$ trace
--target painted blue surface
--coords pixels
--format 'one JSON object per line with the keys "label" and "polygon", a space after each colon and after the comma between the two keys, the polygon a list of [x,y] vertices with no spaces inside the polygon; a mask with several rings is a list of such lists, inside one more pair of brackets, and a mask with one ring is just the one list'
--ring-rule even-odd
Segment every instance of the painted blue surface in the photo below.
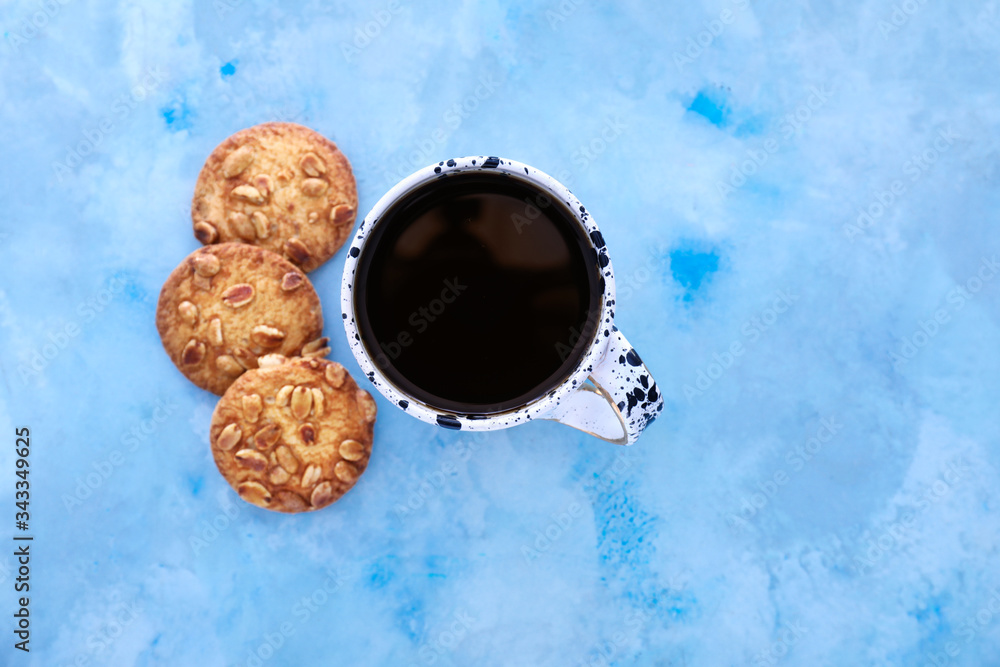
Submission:
{"label": "painted blue surface", "polygon": [[[264,1],[42,3],[17,0],[0,6],[0,202],[0,435],[1,540],[14,534],[14,427],[31,426],[31,654],[15,652],[11,633],[16,565],[11,549],[0,550],[1,663],[33,665],[638,665],[988,665],[1000,662],[1000,419],[1000,284],[998,92],[992,66],[1000,54],[1000,6],[995,3],[798,2],[592,3],[275,3]],[[492,153],[532,163],[568,184],[601,224],[618,280],[617,322],[655,374],[668,406],[636,447],[622,450],[549,422],[478,436],[423,425],[381,400],[372,463],[356,488],[331,508],[305,517],[276,515],[241,503],[216,472],[205,440],[215,398],[188,384],[164,355],[152,323],[157,295],[169,271],[194,248],[188,209],[197,172],[213,147],[236,130],[267,120],[301,121],[335,139],[354,164],[364,211],[403,174],[451,156]],[[356,373],[335,312],[345,249],[311,276],[326,306],[334,357]]]}
{"label": "painted blue surface", "polygon": [[724,102],[714,98],[722,97],[719,92],[699,91],[696,95],[688,108],[688,110],[703,117],[712,124],[718,127],[723,127],[728,124],[728,119],[729,111]]}
{"label": "painted blue surface", "polygon": [[686,289],[684,296],[685,301],[691,301],[694,294],[702,287],[702,282],[718,269],[719,263],[719,256],[715,251],[703,252],[698,252],[691,249],[681,247],[670,252],[669,256],[672,278]]}

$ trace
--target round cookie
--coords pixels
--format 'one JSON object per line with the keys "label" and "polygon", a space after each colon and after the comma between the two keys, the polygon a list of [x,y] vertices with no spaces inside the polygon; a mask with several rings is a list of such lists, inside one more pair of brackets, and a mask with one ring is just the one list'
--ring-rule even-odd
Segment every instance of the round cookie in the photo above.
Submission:
{"label": "round cookie", "polygon": [[269,122],[245,129],[227,138],[210,154],[199,175],[192,204],[192,217],[195,237],[205,245],[220,242],[244,242],[266,248],[284,256],[305,271],[312,271],[332,256],[348,238],[353,227],[358,203],[355,180],[348,160],[333,142],[311,129],[292,123]]}
{"label": "round cookie", "polygon": [[261,358],[259,369],[247,372],[235,381],[216,406],[210,426],[210,443],[215,462],[222,475],[244,500],[264,508],[282,512],[294,513],[319,509],[333,503],[351,488],[366,468],[370,458],[377,407],[369,393],[360,389],[341,364],[326,359],[310,358],[287,359],[277,354]]}
{"label": "round cookie", "polygon": [[249,369],[258,367],[258,356],[274,353],[289,355],[324,356],[329,353],[328,339],[321,337],[323,322],[320,300],[304,272],[274,253],[247,244],[227,243],[204,247],[192,253],[170,274],[161,291],[157,308],[156,325],[166,351],[179,370],[197,386],[221,395],[235,379]]}

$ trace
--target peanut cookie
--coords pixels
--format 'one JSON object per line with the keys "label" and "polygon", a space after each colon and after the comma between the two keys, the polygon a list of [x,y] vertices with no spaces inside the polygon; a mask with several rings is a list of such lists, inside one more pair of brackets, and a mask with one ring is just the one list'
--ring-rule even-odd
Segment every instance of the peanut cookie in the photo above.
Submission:
{"label": "peanut cookie", "polygon": [[227,243],[204,247],[192,253],[170,274],[161,291],[157,308],[156,325],[167,353],[181,372],[196,385],[217,394],[222,394],[237,377],[257,365],[258,356],[271,353],[322,357],[329,353],[328,339],[321,337],[323,323],[321,305],[315,290],[303,272],[274,253],[247,244]]}
{"label": "peanut cookie", "polygon": [[349,162],[335,144],[313,130],[297,124],[272,122],[245,129],[229,137],[210,154],[197,179],[192,206],[194,234],[204,245],[230,241],[250,243],[281,254],[305,271],[312,271],[332,256],[348,238],[353,227],[358,203],[355,180]]}
{"label": "peanut cookie", "polygon": [[210,442],[215,462],[222,475],[244,500],[267,509],[292,513],[319,509],[336,501],[353,486],[367,466],[371,451],[377,404],[368,393],[360,388],[339,363],[317,358],[286,359],[280,355],[268,355],[260,359],[260,367],[243,375],[232,384],[217,405],[211,421]]}

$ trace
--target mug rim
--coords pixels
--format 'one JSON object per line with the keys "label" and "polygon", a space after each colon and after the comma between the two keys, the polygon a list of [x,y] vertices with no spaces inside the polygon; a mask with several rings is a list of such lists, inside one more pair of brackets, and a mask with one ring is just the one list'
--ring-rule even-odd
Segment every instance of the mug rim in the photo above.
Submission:
{"label": "mug rim", "polygon": [[[540,417],[554,408],[563,399],[583,387],[590,374],[603,358],[612,332],[617,330],[614,324],[615,290],[613,268],[601,233],[589,212],[568,188],[548,174],[524,163],[499,157],[478,155],[446,160],[421,168],[399,181],[380,198],[365,217],[351,239],[342,277],[341,292],[342,319],[351,351],[363,372],[381,394],[405,412],[426,422],[457,430],[482,431],[508,427]],[[584,352],[568,375],[557,385],[541,395],[521,405],[500,412],[484,414],[457,413],[430,405],[408,394],[397,386],[381,370],[364,345],[357,325],[353,285],[364,245],[388,209],[401,199],[431,181],[458,174],[471,172],[504,173],[546,191],[566,205],[583,234],[583,240],[595,253],[604,288],[600,300],[600,313]]]}

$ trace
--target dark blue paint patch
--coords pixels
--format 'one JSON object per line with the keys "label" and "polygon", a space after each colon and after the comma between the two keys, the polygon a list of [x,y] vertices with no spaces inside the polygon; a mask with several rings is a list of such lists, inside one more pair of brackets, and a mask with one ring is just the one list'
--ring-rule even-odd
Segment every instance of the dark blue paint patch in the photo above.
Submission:
{"label": "dark blue paint patch", "polygon": [[437,166],[434,168],[434,172],[439,174],[443,171],[442,170],[441,166]]}
{"label": "dark blue paint patch", "polygon": [[495,168],[499,165],[500,161],[498,157],[494,157],[490,156],[483,164],[483,168]]}
{"label": "dark blue paint patch", "polygon": [[694,99],[688,108],[688,111],[701,116],[717,127],[725,127],[728,123],[729,109],[722,97],[721,91],[709,91],[703,90],[698,92]]}
{"label": "dark blue paint patch", "polygon": [[398,403],[399,407],[405,410],[408,408],[409,404],[410,403],[406,400],[399,400]]}
{"label": "dark blue paint patch", "polygon": [[598,258],[599,263],[602,268],[606,267],[609,263],[609,257],[606,251],[602,250]]}
{"label": "dark blue paint patch", "polygon": [[220,69],[221,78],[225,79],[233,76],[236,72],[236,60],[225,63]]}
{"label": "dark blue paint patch", "polygon": [[666,591],[660,575],[653,572],[651,566],[658,561],[654,539],[659,532],[661,520],[657,515],[646,511],[641,503],[642,494],[635,489],[636,468],[627,466],[611,467],[600,475],[596,493],[592,499],[598,536],[597,547],[602,577],[629,606],[653,610],[660,617],[664,611],[660,609],[664,597],[677,591]]}
{"label": "dark blue paint patch", "polygon": [[360,253],[360,251],[359,247],[355,246],[350,248],[349,255],[352,257],[358,257]]}
{"label": "dark blue paint patch", "polygon": [[172,132],[177,132],[188,129],[192,126],[191,110],[187,105],[184,99],[174,101],[171,105],[161,108],[160,112],[168,128]]}
{"label": "dark blue paint patch", "polygon": [[347,313],[342,313],[342,319],[346,320],[348,316]]}
{"label": "dark blue paint patch", "polygon": [[456,165],[456,163],[454,159],[449,159],[446,164],[450,167],[455,167]]}
{"label": "dark blue paint patch", "polygon": [[651,567],[657,560],[655,539],[662,525],[662,518],[645,510],[633,489],[633,481],[626,476],[594,499],[594,510],[598,539],[597,547],[602,582],[620,599],[619,604],[653,617],[649,627],[666,626],[700,617],[698,599],[685,591],[684,586],[664,581],[662,576]]}
{"label": "dark blue paint patch", "polygon": [[590,237],[595,246],[599,249],[604,248],[606,244],[601,232],[597,230],[590,233]]}
{"label": "dark blue paint patch", "polygon": [[709,275],[717,271],[719,266],[719,256],[716,251],[698,252],[688,249],[677,249],[669,252],[670,268],[673,279],[685,288],[684,301],[692,301],[693,293],[700,289],[701,285]]}
{"label": "dark blue paint patch", "polygon": [[642,361],[638,354],[634,349],[630,349],[626,355],[626,359],[628,363],[632,366],[638,366],[642,364]]}
{"label": "dark blue paint patch", "polygon": [[394,570],[390,566],[395,559],[394,557],[387,557],[375,562],[368,568],[368,575],[367,579],[369,587],[375,590],[383,588],[395,578]]}
{"label": "dark blue paint patch", "polygon": [[453,430],[461,430],[461,424],[454,416],[438,415],[436,419],[437,424],[442,427]]}

